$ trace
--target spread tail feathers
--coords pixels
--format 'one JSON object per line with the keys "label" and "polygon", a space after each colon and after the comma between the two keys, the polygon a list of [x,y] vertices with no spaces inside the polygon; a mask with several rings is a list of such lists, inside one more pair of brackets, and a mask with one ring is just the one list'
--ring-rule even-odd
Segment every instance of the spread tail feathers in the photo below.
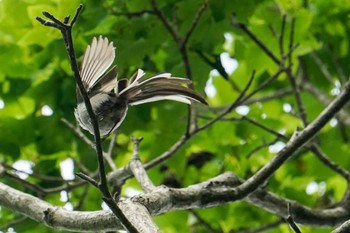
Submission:
{"label": "spread tail feathers", "polygon": [[135,105],[163,100],[172,100],[182,102],[187,104],[191,104],[191,100],[207,104],[207,102],[199,95],[187,86],[191,83],[191,80],[182,78],[172,77],[170,73],[165,73],[154,76],[144,80],[142,80],[144,73],[140,68],[132,77],[129,82],[125,86],[125,80],[123,81],[123,85],[117,85],[121,87],[116,91],[119,96],[127,99],[130,105]]}

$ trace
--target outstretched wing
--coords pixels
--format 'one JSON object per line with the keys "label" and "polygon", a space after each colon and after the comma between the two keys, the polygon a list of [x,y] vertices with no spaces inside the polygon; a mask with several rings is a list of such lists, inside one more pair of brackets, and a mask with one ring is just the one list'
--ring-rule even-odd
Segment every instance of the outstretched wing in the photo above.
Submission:
{"label": "outstretched wing", "polygon": [[102,35],[98,39],[94,37],[91,44],[87,48],[84,55],[80,73],[83,83],[88,93],[98,82],[103,81],[105,85],[100,85],[101,88],[107,86],[112,88],[116,86],[117,82],[116,78],[111,76],[116,75],[116,69],[115,67],[106,75],[102,77],[102,76],[111,65],[113,63],[115,56],[115,49],[113,46],[113,42],[109,42],[107,38],[102,38]]}

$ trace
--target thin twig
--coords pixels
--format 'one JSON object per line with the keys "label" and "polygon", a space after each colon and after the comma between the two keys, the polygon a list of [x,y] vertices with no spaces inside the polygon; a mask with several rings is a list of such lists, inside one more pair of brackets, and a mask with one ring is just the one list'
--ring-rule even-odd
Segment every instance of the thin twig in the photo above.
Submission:
{"label": "thin twig", "polygon": [[333,78],[330,72],[327,67],[315,52],[311,52],[310,55],[313,60],[324,76],[328,81],[328,82],[332,84],[334,83]]}
{"label": "thin twig", "polygon": [[91,184],[97,188],[99,188],[99,186],[98,181],[97,183],[94,179],[83,173],[76,173],[77,176],[82,179],[86,181]]}
{"label": "thin twig", "polygon": [[[208,0],[205,0],[198,10],[193,20],[191,25],[183,38],[180,36],[177,26],[172,24],[160,10],[155,0],[149,0],[155,14],[160,20],[171,35],[177,46],[183,62],[185,71],[186,77],[191,80],[192,78],[192,73],[188,54],[187,43],[189,39],[196,27],[200,19],[208,4]],[[195,131],[197,127],[197,114],[195,108],[190,105],[188,108],[188,112],[186,132],[187,134],[191,134],[191,132]],[[191,84],[190,87],[193,88],[193,84]]]}
{"label": "thin twig", "polygon": [[286,19],[286,15],[283,15],[282,20],[281,26],[281,30],[279,38],[279,46],[280,54],[282,61],[283,64],[284,52],[284,39],[285,29]]}
{"label": "thin twig", "polygon": [[253,229],[245,230],[241,230],[233,232],[234,233],[260,233],[265,232],[269,230],[271,230],[279,226],[280,225],[285,223],[285,221],[284,219],[280,219],[276,221],[275,222],[269,223],[260,227]]}
{"label": "thin twig", "polygon": [[321,162],[331,169],[336,172],[340,175],[344,177],[347,181],[349,184],[350,180],[350,172],[338,165],[329,159],[325,153],[324,155],[324,153],[319,146],[314,143],[310,148],[311,150]]}
{"label": "thin twig", "polygon": [[153,9],[154,13],[155,13],[172,36],[175,41],[178,45],[182,42],[181,41],[180,37],[178,33],[173,27],[169,21],[163,13],[158,7],[158,6],[155,1],[156,0],[149,0]]}
{"label": "thin twig", "polygon": [[285,69],[280,68],[276,73],[267,79],[263,82],[250,93],[244,96],[244,98],[242,98],[242,102],[246,102],[247,101],[253,96],[257,93],[262,90],[278,78],[285,70]]}
{"label": "thin twig", "polygon": [[[288,45],[289,51],[292,51],[294,44],[294,39],[295,23],[295,18],[292,18],[290,33],[289,42],[289,47]],[[292,52],[289,52],[288,55],[288,67],[292,68]],[[282,54],[282,51],[281,52]]]}
{"label": "thin twig", "polygon": [[286,220],[291,228],[292,228],[295,233],[301,233],[301,231],[297,225],[294,221],[294,220],[291,214],[292,212],[291,210],[292,206],[291,208],[291,204],[289,201],[288,206],[288,212],[289,214]]}
{"label": "thin twig", "polygon": [[7,231],[8,229],[9,228],[14,226],[15,225],[20,224],[29,219],[28,218],[27,216],[23,216],[21,217],[8,222],[4,225],[0,226],[0,231],[7,232],[11,232],[12,231]]}
{"label": "thin twig", "polygon": [[254,70],[248,82],[245,87],[242,91],[238,97],[229,107],[216,117],[202,126],[196,129],[197,130],[192,133],[195,134],[209,127],[215,123],[216,122],[220,120],[229,113],[236,107],[239,105],[244,98],[246,93],[251,85],[254,79],[255,75],[255,70]]}
{"label": "thin twig", "polygon": [[142,15],[149,14],[155,14],[155,11],[153,10],[148,9],[144,9],[144,10],[132,12],[115,12],[114,14],[118,16],[126,16],[130,18],[144,16]]}
{"label": "thin twig", "polygon": [[83,7],[81,3],[77,9],[72,21],[69,25],[62,22],[57,19],[51,14],[47,12],[43,12],[43,15],[52,21],[50,24],[46,24],[49,22],[37,17],[37,20],[47,26],[55,27],[51,24],[56,24],[56,28],[60,29],[62,36],[66,46],[66,49],[70,59],[71,68],[74,74],[74,77],[85,104],[94,129],[95,144],[96,148],[97,155],[100,174],[100,184],[99,184],[101,192],[103,192],[105,196],[110,196],[108,189],[104,163],[103,153],[102,146],[99,129],[98,122],[91,105],[90,100],[81,79],[79,70],[76,59],[75,54],[71,32],[72,32],[72,28]]}
{"label": "thin twig", "polygon": [[[103,199],[113,212],[120,220],[125,227],[129,232],[137,232],[137,231],[130,221],[116,204],[109,190],[106,176],[102,146],[98,122],[97,118],[92,108],[89,97],[83,85],[76,59],[75,54],[72,37],[72,28],[78,17],[83,7],[82,3],[77,9],[75,14],[70,24],[68,22],[69,17],[66,17],[63,23],[47,12],[43,12],[44,17],[45,16],[52,21],[51,22],[37,17],[38,21],[47,26],[54,27],[60,29],[70,60],[71,68],[74,74],[75,81],[82,96],[94,130],[94,134],[96,150],[98,160],[99,180],[98,187],[101,192],[103,196]],[[96,181],[87,176],[80,174],[79,176],[90,182],[91,184],[96,185]]]}
{"label": "thin twig", "polygon": [[81,210],[83,206],[84,202],[85,201],[87,197],[89,192],[88,193],[90,185],[87,184],[83,187],[84,189],[81,195],[80,195],[78,203],[74,206],[74,210]]}
{"label": "thin twig", "polygon": [[[184,65],[186,76],[187,78],[192,80],[192,74],[191,67],[189,59],[187,45],[191,35],[192,35],[203,13],[207,7],[208,3],[208,0],[204,0],[203,4],[200,6],[193,20],[191,25],[183,38],[180,38],[180,40],[178,44],[178,48]],[[186,133],[189,134],[197,128],[197,113],[196,108],[190,105],[188,108],[189,112],[188,116],[187,121]],[[190,87],[193,88],[193,84],[191,84]]]}
{"label": "thin twig", "polygon": [[331,57],[335,68],[338,74],[339,80],[342,83],[346,82],[347,78],[345,74],[344,70],[341,64],[340,63],[338,56],[334,53],[333,47],[330,44],[328,47],[327,45],[327,50],[329,53]]}
{"label": "thin twig", "polygon": [[[292,57],[290,52],[290,55],[288,59],[289,63],[289,67],[286,71],[286,73],[288,77],[292,87],[294,90],[295,99],[296,101],[300,117],[303,123],[304,127],[308,125],[309,123],[304,104],[301,97],[301,91],[299,86],[294,75],[293,74],[291,69],[292,61]],[[290,35],[289,48],[290,49],[293,47],[295,22],[295,20],[293,17],[292,22]]]}
{"label": "thin twig", "polygon": [[192,134],[186,134],[186,133],[180,137],[170,148],[159,156],[156,157],[156,158],[145,164],[145,169],[148,169],[160,164],[165,161],[172,157],[188,140],[192,137]]}
{"label": "thin twig", "polygon": [[273,141],[269,142],[263,142],[261,145],[257,146],[250,151],[249,151],[245,157],[248,158],[252,157],[251,156],[259,151],[272,145],[279,141],[279,138],[274,139]]}
{"label": "thin twig", "polygon": [[71,180],[65,180],[59,177],[55,176],[48,176],[40,174],[34,171],[33,172],[29,172],[17,169],[12,166],[7,164],[3,162],[1,162],[0,165],[7,169],[12,171],[16,173],[20,173],[25,174],[34,178],[39,179],[43,181],[56,182],[68,182]]}
{"label": "thin twig", "polygon": [[189,39],[197,25],[203,13],[207,7],[208,5],[208,0],[204,0],[203,4],[200,7],[196,13],[191,25],[187,31],[184,37],[180,46],[183,47],[185,47],[186,46]]}
{"label": "thin twig", "polygon": [[235,80],[230,79],[229,75],[226,71],[222,64],[221,60],[220,55],[211,55],[214,61],[213,61],[199,49],[194,49],[194,52],[196,52],[202,60],[212,68],[216,70],[225,80],[229,82],[233,89],[234,90],[239,93],[241,92],[241,90],[239,86],[233,81]]}
{"label": "thin twig", "polygon": [[211,226],[209,222],[204,219],[198,214],[193,210],[189,210],[190,213],[194,215],[198,222],[203,226],[204,226],[207,231],[205,232],[211,233],[209,232],[214,233],[222,233],[222,231],[214,228]]}
{"label": "thin twig", "polygon": [[107,153],[104,153],[104,156],[107,162],[112,169],[114,171],[118,170],[117,169],[116,165],[112,158],[114,150],[116,146],[116,142],[117,134],[116,132],[112,134],[112,137],[110,141]]}
{"label": "thin twig", "polygon": [[10,179],[22,185],[22,186],[27,188],[37,193],[39,197],[44,197],[46,194],[45,190],[38,185],[36,184],[34,184],[22,179],[15,175],[9,173],[5,171],[6,172],[2,172],[1,175]]}
{"label": "thin twig", "polygon": [[80,127],[77,127],[70,123],[67,119],[63,118],[61,118],[61,122],[62,122],[71,130],[83,141],[92,148],[95,149],[96,149],[95,144],[81,131]]}
{"label": "thin twig", "polygon": [[279,67],[281,64],[280,60],[276,57],[270,49],[266,47],[266,45],[252,32],[246,27],[246,25],[240,22],[233,16],[231,22],[233,26],[237,27],[246,33],[246,34],[265,52]]}
{"label": "thin twig", "polygon": [[246,121],[258,127],[271,134],[276,136],[276,137],[286,140],[288,140],[288,137],[272,129],[271,129],[264,125],[246,116],[242,116],[242,118],[241,119]]}
{"label": "thin twig", "polygon": [[[294,93],[292,89],[289,87],[285,88],[283,88],[279,90],[273,92],[265,95],[263,96],[262,97],[249,99],[243,102],[242,104],[249,105],[253,105],[251,104],[266,102],[272,100],[273,100],[291,95]],[[249,95],[251,95],[250,93]]]}
{"label": "thin twig", "polygon": [[[63,118],[61,118],[61,121],[70,129],[82,140],[89,146],[93,149],[96,149],[95,144],[82,132],[80,127],[77,127],[70,123],[67,119]],[[113,135],[110,142],[109,148],[107,152],[108,153],[103,152],[103,155],[108,164],[112,169],[113,171],[117,170],[117,168],[114,162],[111,157],[112,157],[113,150],[115,146],[115,144],[116,134],[113,134]]]}
{"label": "thin twig", "polygon": [[[80,92],[82,96],[94,129],[95,144],[98,159],[98,163],[100,174],[100,182],[99,186],[101,191],[106,197],[110,195],[107,184],[107,178],[106,180],[104,161],[101,141],[99,129],[98,122],[91,105],[90,100],[82,82],[82,81],[76,59],[73,44],[71,32],[75,22],[82,9],[83,5],[80,5],[77,10],[75,16],[70,24],[65,24],[54,17],[54,16],[47,12],[42,13],[53,22],[50,23],[58,24],[56,28],[59,28],[62,34],[70,60],[71,66],[72,72],[73,70],[75,80],[78,86]],[[41,22],[43,20],[38,20]]]}

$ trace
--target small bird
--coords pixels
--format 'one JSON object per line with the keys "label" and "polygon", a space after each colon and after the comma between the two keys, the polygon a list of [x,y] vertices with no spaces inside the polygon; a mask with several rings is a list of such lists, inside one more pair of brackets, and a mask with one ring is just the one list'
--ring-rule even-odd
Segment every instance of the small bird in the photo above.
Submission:
{"label": "small bird", "polygon": [[[207,104],[206,100],[187,86],[191,83],[191,80],[183,78],[172,77],[170,73],[163,73],[144,79],[144,72],[140,69],[129,79],[117,79],[117,66],[113,66],[108,72],[107,70],[113,62],[115,57],[115,49],[113,46],[113,42],[109,42],[107,38],[98,37],[94,37],[91,44],[87,46],[83,59],[80,71],[82,82],[90,100],[94,112],[98,120],[100,133],[101,136],[107,136],[112,132],[118,128],[126,116],[129,105],[137,105],[145,103],[163,100],[172,100],[182,102],[190,105],[192,100],[205,104]],[[79,89],[77,88],[76,92],[77,96],[77,108],[75,108],[74,114],[80,126],[94,135],[93,126]]]}

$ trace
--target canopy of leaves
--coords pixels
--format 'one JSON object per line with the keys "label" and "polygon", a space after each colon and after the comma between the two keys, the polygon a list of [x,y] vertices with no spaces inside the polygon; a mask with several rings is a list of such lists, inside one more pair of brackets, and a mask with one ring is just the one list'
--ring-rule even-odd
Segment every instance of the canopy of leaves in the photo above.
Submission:
{"label": "canopy of leaves", "polygon": [[[95,152],[61,120],[64,119],[74,125],[75,83],[60,32],[42,25],[34,18],[47,11],[61,18],[74,13],[80,2],[85,6],[73,30],[75,50],[79,63],[86,47],[94,36],[103,35],[113,41],[116,48],[116,63],[119,68],[118,78],[128,78],[140,67],[149,75],[165,71],[179,77],[191,76],[194,89],[207,99],[210,107],[196,106],[199,126],[208,122],[233,103],[256,72],[247,93],[251,93],[277,72],[280,67],[239,25],[244,24],[275,57],[289,64],[299,90],[299,103],[292,80],[284,73],[226,116],[192,138],[166,162],[149,170],[150,177],[156,185],[165,184],[183,187],[203,181],[226,171],[231,171],[246,180],[274,157],[298,128],[302,128],[317,117],[329,102],[338,95],[350,72],[349,60],[350,4],[345,1],[271,0],[210,0],[200,18],[195,19],[204,0],[154,0],[158,8],[180,38],[184,38],[190,27],[195,26],[185,48],[191,71],[186,68],[179,42],[152,10],[152,1],[136,0],[106,0],[102,1],[84,0],[0,0],[0,159],[5,169],[0,181],[22,191],[39,197],[54,205],[81,210],[100,210],[102,203],[101,196],[95,188],[83,184],[71,190],[60,176],[68,168],[59,166],[70,157],[74,162],[74,171],[92,173],[98,169]],[[140,146],[142,162],[151,161],[172,146],[186,130],[188,109],[186,105],[174,102],[164,101],[130,108],[126,119],[118,130],[115,151],[112,158],[118,168],[128,164],[133,150],[130,136],[140,136],[144,138]],[[277,195],[294,200],[311,208],[320,208],[338,203],[347,189],[346,180],[332,169],[321,162],[310,150],[304,148],[295,152],[294,156],[275,172],[263,187]],[[243,201],[206,209],[170,212],[155,218],[156,224],[165,232],[246,232],[268,226],[266,232],[292,232],[277,214]],[[349,122],[340,117],[332,120],[313,140],[331,160],[346,170],[350,169]],[[17,232],[53,232],[57,231],[26,218],[12,226],[6,224],[22,217],[16,213],[1,207],[0,212],[0,225],[5,232],[11,226]],[[24,181],[35,185],[40,191],[16,179],[18,174],[8,167],[21,160],[30,161],[33,172]],[[131,195],[130,191],[141,191],[135,179],[131,179],[123,186],[122,195]],[[303,232],[329,232],[330,229],[304,225]],[[290,48],[290,37],[297,46]],[[344,114],[350,120],[350,113],[345,110]]]}

